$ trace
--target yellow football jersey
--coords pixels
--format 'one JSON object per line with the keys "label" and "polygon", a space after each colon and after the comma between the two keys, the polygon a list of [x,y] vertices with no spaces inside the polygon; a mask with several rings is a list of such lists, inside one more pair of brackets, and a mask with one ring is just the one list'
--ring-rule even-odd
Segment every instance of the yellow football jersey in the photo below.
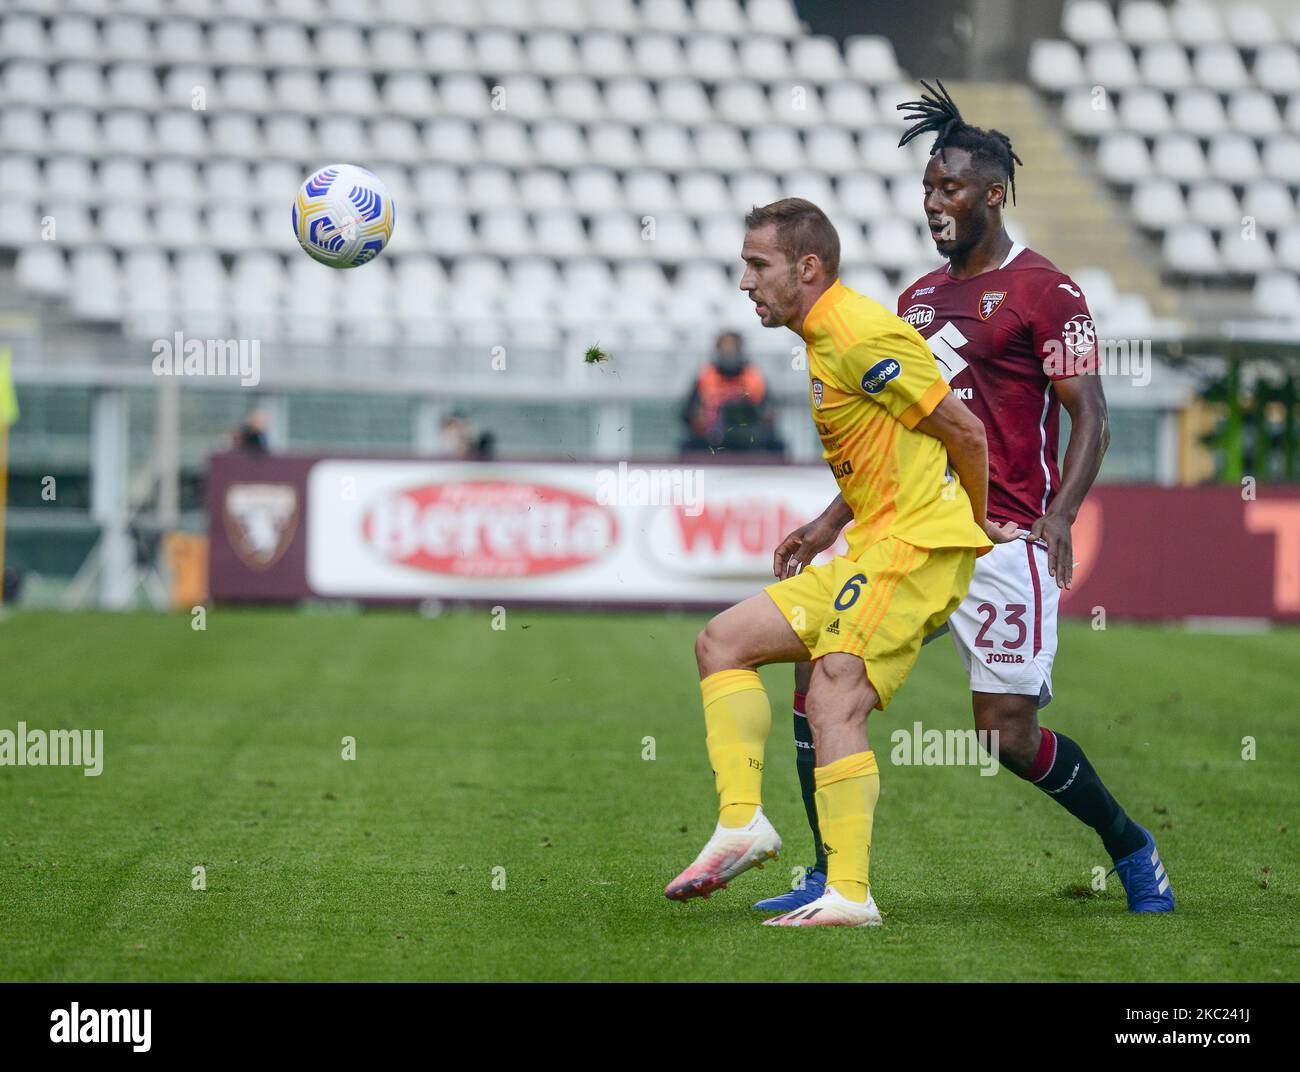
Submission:
{"label": "yellow football jersey", "polygon": [[811,411],[824,447],[824,455],[855,518],[848,532],[848,557],[857,558],[866,548],[890,535],[922,548],[957,547],[989,548],[993,544],[975,523],[969,500],[955,472],[949,471],[945,446],[936,438],[914,429],[950,391],[925,340],[917,331],[886,308],[836,281],[817,301],[804,320],[802,335],[808,347]]}

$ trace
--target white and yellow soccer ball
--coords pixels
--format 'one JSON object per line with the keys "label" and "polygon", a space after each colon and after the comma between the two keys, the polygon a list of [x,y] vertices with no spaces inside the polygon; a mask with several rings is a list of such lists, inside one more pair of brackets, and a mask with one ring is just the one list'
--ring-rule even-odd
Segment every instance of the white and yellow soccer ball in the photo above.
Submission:
{"label": "white and yellow soccer ball", "polygon": [[395,217],[393,200],[383,183],[369,170],[355,165],[333,164],[320,169],[307,178],[298,191],[292,213],[295,235],[302,248],[315,260],[338,269],[354,268],[369,262],[383,250],[392,235]]}

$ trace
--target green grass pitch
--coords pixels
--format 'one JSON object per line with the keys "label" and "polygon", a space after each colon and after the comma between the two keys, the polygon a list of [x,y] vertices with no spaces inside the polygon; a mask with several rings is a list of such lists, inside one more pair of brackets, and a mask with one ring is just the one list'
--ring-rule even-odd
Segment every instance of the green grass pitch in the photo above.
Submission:
{"label": "green grass pitch", "polygon": [[[1130,916],[1114,876],[1105,892],[1091,892],[1092,868],[1109,863],[1095,837],[1033,788],[1006,774],[982,778],[975,767],[893,767],[887,735],[898,726],[967,727],[970,705],[949,640],[928,646],[891,710],[870,719],[884,781],[872,857],[873,888],[887,920],[880,930],[762,929],[751,901],[779,891],[811,854],[793,764],[788,667],[763,670],[774,711],[765,806],[787,843],[781,859],[704,902],[668,903],[661,888],[702,846],[715,814],[691,644],[705,617],[510,612],[503,631],[485,610],[425,620],[410,613],[320,614],[216,608],[198,633],[187,616],[13,613],[0,623],[0,727],[104,729],[104,773],[92,779],[77,769],[0,767],[0,979],[37,980],[1292,980],[1300,978],[1298,878],[1300,707],[1295,678],[1300,632],[1216,636],[1134,625],[1064,627],[1053,703],[1044,720],[1080,740],[1118,799],[1157,836],[1179,900],[1174,916]],[[356,760],[341,759],[343,737],[356,737]],[[206,868],[206,890],[191,889],[195,865]],[[1241,758],[1245,736],[1256,739],[1257,759]]]}

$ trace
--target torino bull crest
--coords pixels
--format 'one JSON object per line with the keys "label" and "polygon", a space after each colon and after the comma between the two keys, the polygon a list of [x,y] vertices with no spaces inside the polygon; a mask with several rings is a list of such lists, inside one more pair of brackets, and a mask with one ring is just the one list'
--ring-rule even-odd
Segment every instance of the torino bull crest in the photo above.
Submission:
{"label": "torino bull crest", "polygon": [[382,182],[371,171],[354,165],[336,164],[322,168],[307,178],[298,191],[292,212],[295,235],[302,248],[317,261],[341,269],[357,267],[370,261],[384,249],[393,231],[395,211],[392,199]]}

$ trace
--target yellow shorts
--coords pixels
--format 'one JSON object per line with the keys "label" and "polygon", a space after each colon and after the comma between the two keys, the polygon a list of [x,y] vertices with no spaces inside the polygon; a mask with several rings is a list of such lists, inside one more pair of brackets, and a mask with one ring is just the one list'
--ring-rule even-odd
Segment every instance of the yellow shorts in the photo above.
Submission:
{"label": "yellow shorts", "polygon": [[879,697],[879,709],[887,706],[913,666],[924,637],[945,622],[967,594],[976,558],[976,548],[921,548],[891,536],[867,548],[857,560],[842,556],[822,565],[806,567],[800,574],[766,586],[766,591],[816,659],[833,651],[859,655],[864,661],[869,679]]}

